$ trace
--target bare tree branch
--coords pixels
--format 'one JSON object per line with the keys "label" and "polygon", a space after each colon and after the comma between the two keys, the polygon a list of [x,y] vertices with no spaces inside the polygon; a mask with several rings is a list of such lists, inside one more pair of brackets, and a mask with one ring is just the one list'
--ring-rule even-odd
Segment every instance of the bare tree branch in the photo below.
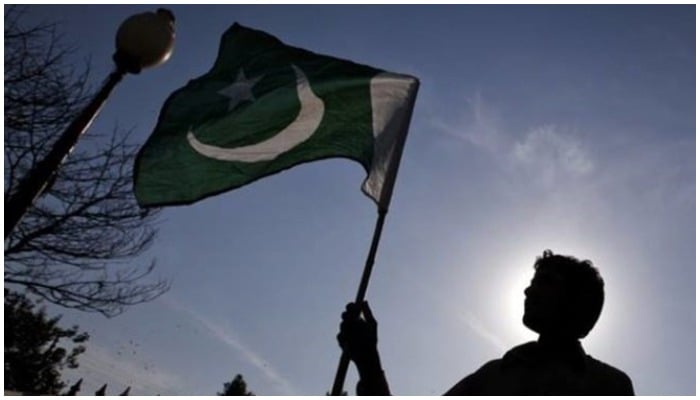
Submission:
{"label": "bare tree branch", "polygon": [[[132,189],[132,165],[137,148],[129,142],[130,133],[115,128],[109,135],[102,136],[89,133],[82,138],[79,146],[69,155],[47,189],[5,241],[5,283],[24,286],[39,296],[58,305],[112,316],[120,313],[128,306],[151,300],[168,290],[168,283],[164,280],[147,281],[154,269],[154,263],[139,267],[124,266],[128,261],[141,254],[151,245],[155,236],[156,212],[141,210],[136,203]],[[23,9],[11,6],[5,8],[5,99],[4,170],[6,203],[13,194],[21,180],[48,152],[56,139],[85,104],[90,94],[88,83],[89,65],[77,69],[66,62],[71,49],[63,45],[55,24],[47,23],[26,27],[22,22]]]}

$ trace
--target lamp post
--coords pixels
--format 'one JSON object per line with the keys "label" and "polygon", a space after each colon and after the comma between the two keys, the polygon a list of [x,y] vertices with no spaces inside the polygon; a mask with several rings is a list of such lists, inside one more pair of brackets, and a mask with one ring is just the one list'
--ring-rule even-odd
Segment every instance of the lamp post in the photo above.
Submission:
{"label": "lamp post", "polygon": [[122,22],[116,34],[116,50],[114,55],[115,69],[110,74],[100,89],[89,103],[64,131],[45,158],[37,163],[18,184],[16,192],[5,202],[5,240],[9,236],[36,199],[41,195],[65,158],[71,151],[82,134],[88,129],[113,89],[127,73],[137,74],[143,69],[159,65],[167,61],[172,54],[175,36],[174,29],[174,14],[166,9],[161,8],[154,12],[149,12],[133,15]]}

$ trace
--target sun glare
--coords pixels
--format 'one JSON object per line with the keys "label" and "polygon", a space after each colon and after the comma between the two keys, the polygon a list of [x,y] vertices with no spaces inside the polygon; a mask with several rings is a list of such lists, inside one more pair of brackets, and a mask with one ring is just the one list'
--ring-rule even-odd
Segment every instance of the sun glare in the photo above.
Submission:
{"label": "sun glare", "polygon": [[503,274],[508,279],[502,279],[500,293],[503,293],[502,307],[503,323],[510,328],[503,330],[507,334],[506,339],[514,344],[520,343],[525,341],[534,340],[535,335],[522,324],[522,319],[524,308],[524,290],[529,284],[534,272],[532,268],[537,252],[527,251],[518,251],[513,253],[508,257],[504,257]]}
{"label": "sun glare", "polygon": [[[526,241],[505,241],[484,250],[477,264],[485,266],[478,275],[479,283],[473,287],[474,291],[465,292],[457,291],[449,298],[452,304],[470,304],[469,311],[465,317],[471,330],[493,343],[501,343],[508,348],[526,342],[536,340],[538,335],[524,326],[522,322],[525,296],[524,291],[529,285],[534,273],[533,265],[537,257],[541,256],[544,250],[550,249],[556,254],[569,255],[582,259],[590,259],[600,268],[606,283],[619,283],[616,274],[615,266],[604,241],[595,241],[580,239],[572,233],[566,236],[543,235],[539,237],[535,234]],[[615,284],[615,289],[606,294],[606,304],[598,325],[584,341],[584,345],[589,346],[596,350],[610,347],[611,333],[620,325],[619,310],[625,306],[620,298],[624,290]],[[464,314],[464,310],[460,308],[457,313]],[[467,269],[454,268],[458,271],[466,271]],[[468,278],[474,283],[474,275]],[[476,304],[473,299],[482,299]]]}
{"label": "sun glare", "polygon": [[[535,246],[525,246],[513,251],[503,258],[503,263],[499,262],[499,275],[494,282],[495,292],[504,294],[500,303],[495,303],[496,310],[502,317],[499,323],[502,329],[504,339],[513,344],[536,339],[537,335],[522,324],[522,319],[524,308],[524,291],[534,274],[533,263],[546,247]],[[615,270],[609,267],[615,266],[600,247],[588,246],[581,242],[577,242],[575,246],[569,245],[561,241],[551,244],[551,250],[558,254],[569,255],[582,259],[591,259],[597,267],[601,267],[601,273],[607,282],[615,281]],[[586,344],[593,345],[597,348],[605,348],[611,333],[614,329],[611,325],[617,325],[616,310],[620,309],[621,298],[621,290],[616,290],[606,294],[606,305],[599,324],[585,340]]]}

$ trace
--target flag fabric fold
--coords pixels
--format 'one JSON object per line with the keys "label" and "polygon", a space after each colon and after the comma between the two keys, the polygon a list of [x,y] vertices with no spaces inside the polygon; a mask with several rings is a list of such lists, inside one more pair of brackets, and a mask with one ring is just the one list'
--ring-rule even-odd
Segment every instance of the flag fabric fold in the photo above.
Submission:
{"label": "flag fabric fold", "polygon": [[213,195],[234,189],[305,162],[335,157],[349,158],[362,164],[368,175],[361,188],[384,212],[388,207],[419,84],[417,79],[408,75],[398,74],[289,46],[269,34],[234,24],[222,37],[217,59],[210,71],[171,94],[162,109],[155,129],[137,155],[134,171],[134,191],[139,204],[144,207],[189,204]]}

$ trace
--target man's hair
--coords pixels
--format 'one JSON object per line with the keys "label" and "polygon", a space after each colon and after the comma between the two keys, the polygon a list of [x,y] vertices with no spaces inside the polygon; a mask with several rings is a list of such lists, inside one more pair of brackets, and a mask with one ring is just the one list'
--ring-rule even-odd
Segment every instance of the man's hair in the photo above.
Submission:
{"label": "man's hair", "polygon": [[534,265],[535,270],[552,271],[563,278],[569,304],[572,308],[572,325],[578,338],[583,338],[588,334],[597,321],[601,313],[604,300],[604,282],[598,271],[589,260],[579,260],[573,257],[553,254],[551,250],[544,250],[542,257],[538,257]]}

